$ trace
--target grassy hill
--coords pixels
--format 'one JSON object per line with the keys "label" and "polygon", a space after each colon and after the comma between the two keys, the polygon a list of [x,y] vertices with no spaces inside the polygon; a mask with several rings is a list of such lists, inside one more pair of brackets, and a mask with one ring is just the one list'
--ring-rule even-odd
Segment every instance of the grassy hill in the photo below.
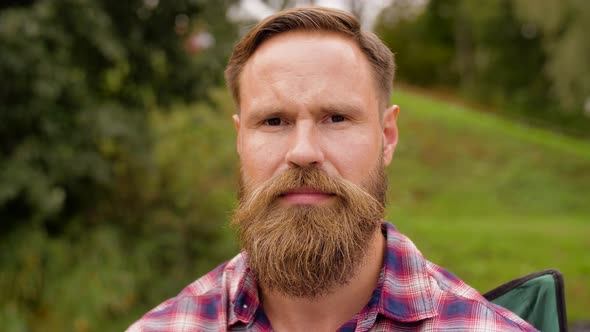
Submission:
{"label": "grassy hill", "polygon": [[464,107],[435,100],[407,91],[394,92],[393,102],[401,107],[399,120],[400,140],[389,174],[390,187],[388,217],[401,231],[411,237],[427,258],[435,263],[445,267],[483,293],[502,283],[530,272],[547,268],[557,268],[564,274],[569,321],[589,320],[590,294],[590,144],[542,130],[513,123],[490,114],[472,111]]}

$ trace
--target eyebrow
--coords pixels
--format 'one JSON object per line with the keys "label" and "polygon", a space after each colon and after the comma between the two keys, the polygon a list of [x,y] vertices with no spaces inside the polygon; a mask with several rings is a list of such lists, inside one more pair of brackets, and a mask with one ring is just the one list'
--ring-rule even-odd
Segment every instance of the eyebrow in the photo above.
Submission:
{"label": "eyebrow", "polygon": [[[348,116],[354,119],[361,118],[363,113],[362,108],[358,105],[347,103],[327,103],[319,106],[317,109],[320,115],[333,114],[340,114]],[[271,106],[269,107],[262,107],[253,109],[248,118],[248,123],[252,124],[256,124],[266,119],[278,117],[295,117],[297,112],[291,111],[276,107]]]}
{"label": "eyebrow", "polygon": [[284,117],[286,113],[283,109],[272,107],[265,107],[261,108],[257,108],[253,110],[248,118],[248,123],[252,124],[256,124],[262,121],[270,118],[279,117]]}
{"label": "eyebrow", "polygon": [[363,114],[362,109],[359,105],[357,105],[346,103],[340,103],[342,104],[335,103],[331,103],[320,106],[319,110],[323,114],[341,114],[349,116],[355,118],[359,117]]}

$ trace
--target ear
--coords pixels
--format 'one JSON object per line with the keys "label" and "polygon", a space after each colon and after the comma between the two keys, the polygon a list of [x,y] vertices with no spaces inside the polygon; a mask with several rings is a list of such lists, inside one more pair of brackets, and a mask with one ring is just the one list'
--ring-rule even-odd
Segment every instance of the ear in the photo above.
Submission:
{"label": "ear", "polygon": [[238,155],[240,154],[241,148],[240,129],[240,119],[238,114],[234,114],[232,117],[233,123],[236,130],[237,135],[236,136],[236,144]]}
{"label": "ear", "polygon": [[396,105],[392,105],[384,111],[383,116],[382,122],[383,138],[383,160],[384,166],[388,166],[391,162],[398,140],[398,136],[397,119],[400,108]]}

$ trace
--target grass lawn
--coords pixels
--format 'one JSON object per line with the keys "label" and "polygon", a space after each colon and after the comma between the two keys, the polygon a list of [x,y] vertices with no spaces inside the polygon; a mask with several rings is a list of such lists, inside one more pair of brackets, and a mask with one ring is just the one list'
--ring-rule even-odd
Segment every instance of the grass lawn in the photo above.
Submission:
{"label": "grass lawn", "polygon": [[569,321],[590,320],[590,248],[590,143],[504,120],[493,115],[469,110],[464,107],[438,101],[399,89],[394,93],[393,102],[401,106],[399,121],[400,139],[389,174],[390,187],[388,217],[400,230],[411,238],[428,259],[446,268],[482,292],[527,273],[548,268],[557,268],[564,274]]}

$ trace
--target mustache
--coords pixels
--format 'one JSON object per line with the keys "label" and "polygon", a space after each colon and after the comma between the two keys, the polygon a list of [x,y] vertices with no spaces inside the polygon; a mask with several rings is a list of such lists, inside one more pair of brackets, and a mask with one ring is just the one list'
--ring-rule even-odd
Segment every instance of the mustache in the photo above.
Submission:
{"label": "mustache", "polygon": [[287,192],[296,190],[304,187],[308,188],[312,188],[318,191],[334,195],[341,200],[343,204],[349,204],[354,201],[358,201],[370,197],[375,203],[381,206],[384,204],[368,193],[366,189],[345,179],[330,176],[324,171],[316,167],[303,167],[295,166],[286,170],[277,176],[268,180],[255,188],[249,188],[245,190],[248,194],[244,195],[240,194],[240,204],[247,206],[251,206],[254,201],[261,202],[268,205],[273,204],[277,198]]}

